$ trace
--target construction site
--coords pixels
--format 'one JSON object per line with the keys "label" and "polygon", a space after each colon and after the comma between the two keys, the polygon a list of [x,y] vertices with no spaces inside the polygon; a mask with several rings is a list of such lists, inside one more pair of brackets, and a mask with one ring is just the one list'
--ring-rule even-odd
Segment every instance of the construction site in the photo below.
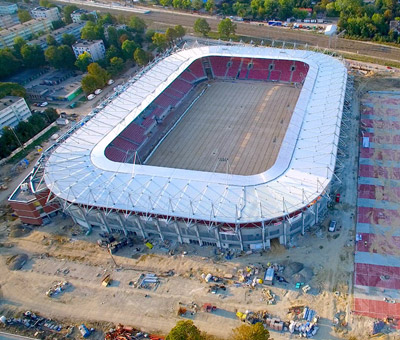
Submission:
{"label": "construction site", "polygon": [[[46,339],[66,337],[100,339],[163,339],[178,320],[192,320],[199,329],[219,339],[230,339],[233,329],[244,323],[262,322],[270,331],[271,339],[293,339],[299,336],[318,339],[366,339],[372,336],[376,339],[396,339],[400,320],[398,239],[400,235],[396,228],[399,194],[397,189],[398,171],[396,165],[398,161],[400,85],[398,78],[363,67],[350,68],[351,91],[345,101],[336,169],[330,202],[325,216],[316,224],[290,237],[286,246],[273,239],[268,249],[222,249],[207,245],[187,244],[151,236],[144,240],[131,234],[108,233],[94,228],[90,233],[61,212],[45,226],[35,227],[22,224],[7,206],[3,205],[0,229],[0,270],[3,274],[0,278],[0,330]],[[7,170],[2,168],[2,176],[7,177]]]}

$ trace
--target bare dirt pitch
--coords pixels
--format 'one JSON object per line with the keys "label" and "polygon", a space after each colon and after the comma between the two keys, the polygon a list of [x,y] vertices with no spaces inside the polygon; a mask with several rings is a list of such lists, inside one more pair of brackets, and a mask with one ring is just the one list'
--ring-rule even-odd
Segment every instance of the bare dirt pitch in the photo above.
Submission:
{"label": "bare dirt pitch", "polygon": [[241,82],[213,82],[161,144],[148,161],[147,165],[226,173],[242,175],[253,175],[267,170],[274,164],[284,137],[301,89],[289,84],[285,84],[239,81]]}

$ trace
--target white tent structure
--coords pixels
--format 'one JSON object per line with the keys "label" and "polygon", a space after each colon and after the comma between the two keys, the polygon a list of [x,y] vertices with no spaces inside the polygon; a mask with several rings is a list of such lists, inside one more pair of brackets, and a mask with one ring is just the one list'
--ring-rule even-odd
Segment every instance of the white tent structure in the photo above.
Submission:
{"label": "white tent structure", "polygon": [[[230,246],[237,244],[243,249],[247,244],[258,243],[268,246],[269,239],[279,236],[282,243],[286,243],[288,235],[318,221],[318,216],[328,200],[327,192],[334,173],[346,87],[347,71],[341,62],[327,55],[304,50],[286,50],[273,48],[234,46],[209,46],[181,50],[163,59],[128,84],[122,92],[66,139],[52,152],[45,164],[44,177],[46,185],[78,223],[84,226],[99,225],[107,230],[120,228],[127,233],[130,227],[144,237],[155,233],[162,238],[169,233],[176,233],[179,241],[187,242],[193,238],[203,245],[206,241],[219,246]],[[276,59],[300,61],[309,64],[309,71],[303,85],[277,159],[273,167],[260,174],[248,176],[226,174],[113,162],[105,157],[104,150],[153,100],[195,60],[206,56],[223,56]]]}

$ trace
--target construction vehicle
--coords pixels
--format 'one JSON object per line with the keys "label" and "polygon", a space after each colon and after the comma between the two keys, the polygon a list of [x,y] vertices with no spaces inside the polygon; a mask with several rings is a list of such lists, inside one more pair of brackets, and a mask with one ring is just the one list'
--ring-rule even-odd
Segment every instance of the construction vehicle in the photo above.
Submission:
{"label": "construction vehicle", "polygon": [[110,285],[112,281],[111,276],[111,274],[107,274],[102,280],[102,286],[106,287]]}
{"label": "construction vehicle", "polygon": [[210,303],[206,303],[202,306],[202,310],[209,313],[213,312],[218,309],[217,308],[217,307],[213,305]]}

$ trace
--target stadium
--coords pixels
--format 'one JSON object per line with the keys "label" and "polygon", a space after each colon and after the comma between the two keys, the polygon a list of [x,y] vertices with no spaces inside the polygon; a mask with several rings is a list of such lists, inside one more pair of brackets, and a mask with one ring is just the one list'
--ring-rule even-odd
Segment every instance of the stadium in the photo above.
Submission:
{"label": "stadium", "polygon": [[179,242],[239,249],[267,249],[274,238],[287,245],[292,234],[298,233],[319,222],[326,212],[335,168],[348,72],[340,61],[324,54],[309,51],[258,47],[217,45],[181,49],[154,62],[73,128],[44,154],[32,172],[10,197],[9,202],[23,222],[38,224],[59,208],[84,228],[100,227],[103,231],[137,235],[144,238],[174,239]]}

